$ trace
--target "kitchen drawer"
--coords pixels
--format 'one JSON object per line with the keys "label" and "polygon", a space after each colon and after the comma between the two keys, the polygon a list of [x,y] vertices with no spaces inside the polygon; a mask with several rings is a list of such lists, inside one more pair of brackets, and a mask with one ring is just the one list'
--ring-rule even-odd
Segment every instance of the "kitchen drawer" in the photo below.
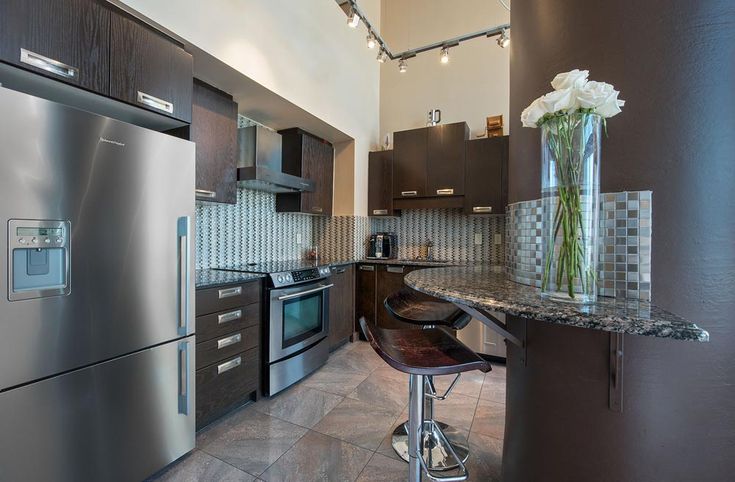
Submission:
{"label": "kitchen drawer", "polygon": [[214,363],[219,362],[236,355],[238,353],[259,347],[260,325],[255,325],[206,341],[197,343],[196,348],[196,368],[200,369]]}
{"label": "kitchen drawer", "polygon": [[257,347],[196,371],[196,428],[200,429],[230,410],[246,402],[250,394],[258,389],[259,381],[259,369],[260,365],[259,352]]}
{"label": "kitchen drawer", "polygon": [[196,315],[199,316],[255,303],[261,301],[261,281],[259,280],[239,285],[225,286],[217,288],[198,290],[196,293]]}
{"label": "kitchen drawer", "polygon": [[261,321],[261,303],[255,303],[226,310],[202,316],[196,317],[196,332],[198,341],[203,342],[218,337],[222,337],[246,328],[252,326],[259,326]]}

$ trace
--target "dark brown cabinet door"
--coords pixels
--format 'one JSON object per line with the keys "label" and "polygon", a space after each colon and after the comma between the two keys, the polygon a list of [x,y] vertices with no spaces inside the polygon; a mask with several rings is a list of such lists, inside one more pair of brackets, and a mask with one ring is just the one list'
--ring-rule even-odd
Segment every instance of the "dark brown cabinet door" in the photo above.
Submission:
{"label": "dark brown cabinet door", "polygon": [[393,198],[422,197],[427,195],[427,150],[428,128],[420,128],[411,130],[396,132],[394,134],[393,167]]}
{"label": "dark brown cabinet door", "polygon": [[352,265],[332,267],[331,281],[334,285],[330,292],[329,305],[329,339],[330,349],[336,348],[347,338],[351,336],[354,332],[355,296],[355,282],[354,269]]}
{"label": "dark brown cabinet door", "polygon": [[330,143],[309,134],[297,128],[278,131],[282,136],[282,145],[283,153],[282,168],[284,173],[300,176],[313,181],[315,188],[313,192],[295,193],[278,193],[276,199],[276,212],[300,212],[319,215],[332,215],[334,155],[334,149]]}
{"label": "dark brown cabinet door", "polygon": [[[376,325],[376,288],[377,276],[376,265],[370,264],[358,264],[356,267],[356,313],[355,317],[356,321],[364,316],[369,325]],[[359,323],[358,323],[357,328],[359,331]]]}
{"label": "dark brown cabinet door", "polygon": [[414,267],[397,265],[379,265],[377,271],[377,288],[376,292],[377,304],[377,325],[382,328],[390,329],[413,328],[419,328],[419,326],[406,323],[397,320],[390,315],[384,306],[384,302],[387,297],[393,293],[405,287],[404,280],[405,275],[418,268]]}
{"label": "dark brown cabinet door", "polygon": [[394,216],[393,201],[393,150],[369,152],[368,181],[368,216]]}
{"label": "dark brown cabinet door", "polygon": [[196,198],[201,200],[236,204],[237,134],[237,104],[233,101],[231,96],[195,79],[193,88],[192,109],[192,120],[190,128],[190,140],[196,143]]}
{"label": "dark brown cabinet door", "polygon": [[427,172],[427,196],[463,195],[465,190],[465,142],[469,137],[469,127],[465,122],[428,127]]}
{"label": "dark brown cabinet door", "polygon": [[507,198],[507,171],[508,149],[508,136],[503,136],[469,141],[466,144],[466,190],[464,200],[464,213],[469,214],[504,214]]}
{"label": "dark brown cabinet door", "polygon": [[0,5],[0,59],[55,79],[107,95],[109,90],[110,9],[107,2],[90,0],[1,0]]}
{"label": "dark brown cabinet door", "polygon": [[113,13],[111,17],[110,70],[110,96],[143,108],[187,122],[191,122],[192,104],[192,56],[172,40],[160,33],[150,29],[122,13]]}

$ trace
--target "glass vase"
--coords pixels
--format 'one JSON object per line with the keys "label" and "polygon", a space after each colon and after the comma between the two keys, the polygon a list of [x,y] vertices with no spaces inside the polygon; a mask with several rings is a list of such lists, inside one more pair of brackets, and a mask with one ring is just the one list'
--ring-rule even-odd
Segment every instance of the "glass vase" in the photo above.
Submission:
{"label": "glass vase", "polygon": [[602,119],[599,115],[588,113],[577,113],[553,117],[542,124],[542,196],[543,208],[542,231],[542,295],[556,300],[579,303],[590,303],[596,299],[598,270],[599,194],[599,173]]}

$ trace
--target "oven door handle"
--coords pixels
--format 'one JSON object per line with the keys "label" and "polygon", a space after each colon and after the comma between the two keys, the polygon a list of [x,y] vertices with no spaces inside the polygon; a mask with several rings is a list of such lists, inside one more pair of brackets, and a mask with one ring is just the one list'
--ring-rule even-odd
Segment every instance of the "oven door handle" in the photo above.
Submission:
{"label": "oven door handle", "polygon": [[327,285],[322,285],[316,288],[311,289],[296,293],[280,296],[277,299],[280,301],[291,299],[310,294],[326,290],[334,286],[334,284],[329,284]]}

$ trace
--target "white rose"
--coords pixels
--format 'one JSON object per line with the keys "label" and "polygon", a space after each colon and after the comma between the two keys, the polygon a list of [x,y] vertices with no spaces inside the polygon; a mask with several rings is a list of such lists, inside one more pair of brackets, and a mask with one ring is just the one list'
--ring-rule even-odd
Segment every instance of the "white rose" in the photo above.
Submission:
{"label": "white rose", "polygon": [[551,82],[552,87],[556,90],[560,90],[572,88],[582,88],[587,83],[587,79],[589,74],[589,70],[582,70],[574,69],[574,70],[564,73],[557,74]]}
{"label": "white rose", "polygon": [[583,88],[576,91],[576,98],[580,108],[588,109],[592,109],[601,116],[606,118],[611,117],[621,112],[620,108],[625,102],[618,99],[619,92],[610,84],[603,82],[589,81]]}
{"label": "white rose", "polygon": [[618,91],[615,91],[614,94],[609,97],[608,100],[596,109],[596,112],[600,115],[605,118],[609,118],[614,116],[621,112],[621,107],[625,105],[625,101],[617,98],[619,93]]}
{"label": "white rose", "polygon": [[578,104],[574,89],[568,88],[567,89],[557,90],[544,95],[541,99],[541,103],[546,112],[553,113],[561,111],[568,112],[572,112],[578,108]]}
{"label": "white rose", "polygon": [[521,117],[521,121],[524,127],[529,127],[536,128],[539,120],[547,113],[544,109],[541,103],[541,96],[535,100],[522,112]]}

